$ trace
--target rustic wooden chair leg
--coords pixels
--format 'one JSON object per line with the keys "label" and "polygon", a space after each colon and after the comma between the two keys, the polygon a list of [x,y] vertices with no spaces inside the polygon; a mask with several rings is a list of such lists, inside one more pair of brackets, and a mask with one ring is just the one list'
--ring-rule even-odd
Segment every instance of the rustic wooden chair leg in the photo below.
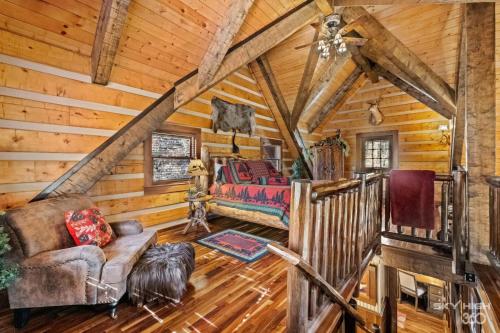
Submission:
{"label": "rustic wooden chair leg", "polygon": [[118,302],[114,302],[109,304],[109,309],[108,307],[109,314],[112,319],[117,319],[118,315],[117,312]]}

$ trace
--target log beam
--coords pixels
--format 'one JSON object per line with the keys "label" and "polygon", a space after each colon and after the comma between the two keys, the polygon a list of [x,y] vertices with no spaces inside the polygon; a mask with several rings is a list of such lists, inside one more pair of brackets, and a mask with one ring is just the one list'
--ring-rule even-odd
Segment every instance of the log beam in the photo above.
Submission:
{"label": "log beam", "polygon": [[231,3],[226,13],[224,14],[223,19],[212,40],[206,52],[201,61],[198,71],[198,83],[199,87],[203,87],[211,82],[220,66],[236,35],[239,31],[254,1],[255,0],[234,0]]}
{"label": "log beam", "polygon": [[311,2],[305,2],[284,16],[247,39],[230,49],[221,64],[219,69],[210,83],[202,87],[198,86],[198,73],[194,73],[176,84],[175,101],[175,109],[179,108],[192,100],[197,96],[204,92],[243,66],[251,62],[305,26],[314,22],[319,17],[320,13],[315,3]]}
{"label": "log beam", "polygon": [[311,88],[307,102],[305,108],[303,112],[306,113],[310,111],[313,107],[317,100],[321,97],[331,84],[332,80],[336,78],[343,68],[350,60],[350,54],[345,54],[347,55],[336,57],[330,57],[324,70],[321,68],[320,76],[316,81]]}
{"label": "log beam", "polygon": [[496,102],[495,79],[495,4],[491,3],[465,4],[466,25],[467,69],[465,84],[465,101],[467,132],[467,158],[469,222],[469,248],[471,261],[488,264],[488,260],[485,255],[488,250],[489,211],[488,188],[484,176],[495,175],[495,106]]}
{"label": "log beam", "polygon": [[325,16],[332,14],[334,11],[333,0],[315,0],[315,2],[318,7]]}
{"label": "log beam", "polygon": [[[257,65],[252,67],[253,71],[258,71],[260,75],[256,75],[256,78],[267,102],[277,122],[281,132],[288,139],[286,143],[293,147],[305,168],[307,174],[310,179],[312,179],[312,175],[310,163],[306,156],[305,151],[306,147],[304,146],[300,132],[296,129],[292,129],[290,125],[290,120],[291,116],[286,103],[278,85],[277,81],[274,75],[270,64],[265,54],[257,59]],[[265,82],[259,83],[259,78],[263,78]],[[285,124],[280,127],[280,123]]]}
{"label": "log beam", "polygon": [[364,71],[357,66],[355,69],[349,76],[335,92],[325,105],[317,112],[311,120],[307,130],[311,133],[315,131],[325,120],[330,113],[344,104],[347,99],[347,95],[361,76]]}
{"label": "log beam", "polygon": [[96,30],[94,42],[91,57],[91,74],[92,82],[105,85],[108,83],[124,25],[127,16],[130,0],[105,0],[102,4]]}
{"label": "log beam", "polygon": [[379,65],[375,65],[374,70],[381,76],[389,82],[428,107],[437,112],[441,114],[446,113],[446,112],[439,103],[430,96],[426,94],[417,88],[406,82],[387,70],[383,68]]}
{"label": "log beam", "polygon": [[174,111],[174,89],[171,89],[140,114],[133,119],[107,140],[75,165],[31,200],[32,202],[59,195],[77,193],[85,193],[102,177],[110,173],[117,162],[121,161],[133,149],[142,142],[170,116]]}
{"label": "log beam", "polygon": [[[422,88],[447,109],[452,116],[456,113],[455,98],[455,91],[425,63],[421,60],[407,47],[379,22],[374,18],[362,7],[347,7],[343,9],[342,18],[349,24],[355,21],[359,23],[356,27],[356,31],[364,38],[371,39],[367,44],[371,42],[379,46],[385,57],[389,60],[402,72],[420,87]],[[375,62],[379,63],[378,59],[370,59]],[[360,48],[362,49],[367,45],[366,44]]]}
{"label": "log beam", "polygon": [[[295,129],[309,97],[311,83],[313,78],[318,61],[319,56],[319,52],[317,52],[316,47],[312,46],[309,51],[304,70],[301,80],[297,95],[292,112],[291,117],[291,128]],[[317,41],[319,34],[319,27],[318,27],[314,36],[313,42]]]}
{"label": "log beam", "polygon": [[351,54],[351,56],[353,60],[358,66],[358,67],[362,68],[365,73],[372,83],[376,83],[379,82],[379,75],[373,69],[369,59],[365,58],[361,53],[358,46],[350,45],[347,46],[347,47]]}
{"label": "log beam", "polygon": [[[465,33],[466,25],[464,18],[462,25],[459,49],[456,84],[457,113],[454,119],[453,134],[451,153],[452,167],[455,168],[462,164],[463,153],[465,134],[465,117],[466,113],[465,104],[465,83],[467,67],[467,51]],[[465,12],[464,17],[465,19]]]}

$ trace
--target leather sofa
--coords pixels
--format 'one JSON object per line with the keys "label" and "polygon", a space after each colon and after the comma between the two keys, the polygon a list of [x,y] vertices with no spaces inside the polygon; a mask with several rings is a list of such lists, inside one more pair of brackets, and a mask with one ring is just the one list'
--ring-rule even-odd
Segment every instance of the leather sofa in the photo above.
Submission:
{"label": "leather sofa", "polygon": [[71,195],[52,198],[28,204],[24,207],[10,210],[1,216],[2,224],[9,235],[12,249],[7,255],[20,266],[20,274],[16,281],[8,288],[8,293],[10,308],[14,310],[14,322],[17,327],[24,326],[29,318],[29,308],[71,305],[82,305],[109,304],[112,317],[116,318],[116,305],[126,290],[127,277],[134,265],[149,246],[156,242],[156,231],[143,230],[141,224],[136,221],[127,221],[110,223],[117,238],[102,249],[97,246],[76,246],[65,225],[64,212],[68,210],[80,210],[94,206],[93,202],[87,197],[80,195]]}

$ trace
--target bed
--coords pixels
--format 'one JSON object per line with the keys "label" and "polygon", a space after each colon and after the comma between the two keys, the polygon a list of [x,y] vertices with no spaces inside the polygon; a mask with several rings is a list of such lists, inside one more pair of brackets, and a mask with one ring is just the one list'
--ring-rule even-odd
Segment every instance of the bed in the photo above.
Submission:
{"label": "bed", "polygon": [[241,164],[232,162],[237,161],[246,165],[251,164],[256,161],[240,160],[234,160],[232,156],[222,155],[210,155],[207,149],[202,149],[202,159],[204,163],[208,168],[210,176],[206,177],[203,186],[214,197],[208,204],[209,212],[215,214],[228,217],[281,229],[288,230],[288,225],[291,191],[291,187],[289,181],[285,182],[286,177],[279,175],[274,175],[268,178],[260,176],[261,184],[256,183],[254,178],[253,183],[247,178],[243,179],[217,179],[218,174],[220,175],[219,167],[225,167],[225,176],[230,177],[228,169],[234,172],[238,168],[242,168]]}

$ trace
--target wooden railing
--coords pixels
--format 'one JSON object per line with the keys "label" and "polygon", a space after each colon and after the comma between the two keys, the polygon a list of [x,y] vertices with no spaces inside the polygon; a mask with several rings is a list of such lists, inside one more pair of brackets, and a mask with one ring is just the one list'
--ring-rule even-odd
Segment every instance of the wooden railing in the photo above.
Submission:
{"label": "wooden railing", "polygon": [[490,223],[489,227],[490,231],[489,240],[489,249],[490,251],[488,256],[493,265],[500,268],[500,199],[500,176],[491,176],[486,179],[487,183],[488,183],[490,188],[489,193],[489,215]]}
{"label": "wooden railing", "polygon": [[[345,300],[349,300],[356,290],[362,270],[368,264],[380,241],[382,221],[382,175],[373,175],[359,174],[358,179],[338,182],[324,181],[296,181],[292,183],[292,190],[289,241],[289,249],[297,254],[300,259],[318,273],[323,281],[336,290]],[[330,330],[341,322],[343,311],[347,309],[339,302],[332,302],[332,297],[316,282],[312,281],[312,276],[296,265],[291,264],[288,273],[288,332],[318,332]]]}

